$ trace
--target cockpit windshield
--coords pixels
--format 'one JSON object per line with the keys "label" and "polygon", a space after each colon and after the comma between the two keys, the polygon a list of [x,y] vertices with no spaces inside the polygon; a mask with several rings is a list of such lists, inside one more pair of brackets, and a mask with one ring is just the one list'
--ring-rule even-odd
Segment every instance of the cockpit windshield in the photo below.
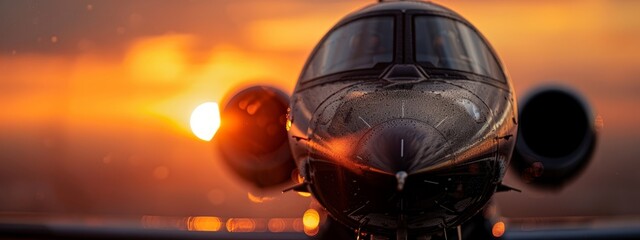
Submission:
{"label": "cockpit windshield", "polygon": [[326,75],[343,71],[351,70],[372,68],[379,63],[389,63],[393,61],[394,32],[393,27],[394,23],[392,15],[383,17],[367,18],[356,20],[336,29],[321,44],[309,63],[306,70],[303,75],[302,80],[307,80]]}
{"label": "cockpit windshield", "polygon": [[490,50],[476,32],[466,25],[461,22],[449,18],[434,16],[416,16],[414,20],[415,52],[416,61],[426,68],[444,68],[475,73],[504,81],[504,76],[495,58]]}

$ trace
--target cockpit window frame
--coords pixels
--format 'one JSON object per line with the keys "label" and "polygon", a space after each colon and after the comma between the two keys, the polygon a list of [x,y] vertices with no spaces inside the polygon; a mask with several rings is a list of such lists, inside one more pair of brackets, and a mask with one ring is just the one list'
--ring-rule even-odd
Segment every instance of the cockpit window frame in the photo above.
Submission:
{"label": "cockpit window frame", "polygon": [[[376,12],[355,17],[343,19],[339,22],[328,32],[322,38],[315,47],[305,63],[298,82],[302,84],[306,84],[318,80],[334,76],[347,74],[353,72],[382,72],[389,66],[394,64],[401,60],[402,53],[401,51],[403,43],[402,34],[404,27],[403,15],[395,11],[386,11],[384,12]],[[349,69],[322,75],[315,76],[308,78],[304,78],[307,74],[310,65],[315,58],[325,42],[336,31],[354,22],[371,18],[384,18],[387,17],[391,17],[392,23],[392,31],[393,35],[392,40],[392,47],[391,54],[392,58],[390,62],[381,62],[370,68]]]}
{"label": "cockpit window frame", "polygon": [[[456,71],[483,77],[505,84],[507,83],[507,77],[502,63],[498,57],[495,51],[484,36],[480,32],[477,28],[464,19],[454,16],[445,15],[428,12],[418,11],[409,13],[405,16],[405,20],[409,26],[408,27],[408,36],[406,40],[408,45],[410,46],[411,51],[406,53],[406,55],[410,60],[412,62],[423,67],[426,71],[433,70],[439,70]],[[474,72],[450,68],[430,68],[426,67],[417,60],[417,43],[416,19],[420,17],[436,17],[449,19],[464,25],[475,34],[486,49],[490,54],[492,59],[498,67],[499,71],[498,76],[491,76],[487,74],[483,74]]]}

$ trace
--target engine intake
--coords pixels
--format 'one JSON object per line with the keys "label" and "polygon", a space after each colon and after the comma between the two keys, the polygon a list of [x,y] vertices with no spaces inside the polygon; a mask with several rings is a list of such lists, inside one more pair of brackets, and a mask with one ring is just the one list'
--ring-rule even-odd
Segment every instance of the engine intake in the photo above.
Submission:
{"label": "engine intake", "polygon": [[290,180],[292,171],[295,167],[295,163],[291,155],[285,127],[289,98],[284,92],[272,87],[256,86],[244,89],[226,100],[226,104],[221,113],[222,124],[215,139],[215,144],[219,149],[223,159],[238,176],[260,188],[265,188],[275,186]]}
{"label": "engine intake", "polygon": [[523,101],[520,109],[518,127],[518,135],[512,165],[520,173],[523,180],[536,186],[549,189],[559,189],[580,174],[589,161],[595,147],[596,139],[596,133],[594,127],[594,118],[590,107],[583,97],[573,91],[560,87],[550,86],[535,90]]}

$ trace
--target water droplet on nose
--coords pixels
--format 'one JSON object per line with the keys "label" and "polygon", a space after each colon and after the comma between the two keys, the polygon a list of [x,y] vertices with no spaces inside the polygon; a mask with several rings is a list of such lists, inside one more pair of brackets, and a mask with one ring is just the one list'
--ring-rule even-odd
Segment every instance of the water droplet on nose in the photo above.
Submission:
{"label": "water droplet on nose", "polygon": [[467,99],[460,99],[456,100],[456,102],[465,109],[468,114],[478,123],[479,123],[483,122],[481,118],[481,114],[480,109],[476,104],[471,101]]}

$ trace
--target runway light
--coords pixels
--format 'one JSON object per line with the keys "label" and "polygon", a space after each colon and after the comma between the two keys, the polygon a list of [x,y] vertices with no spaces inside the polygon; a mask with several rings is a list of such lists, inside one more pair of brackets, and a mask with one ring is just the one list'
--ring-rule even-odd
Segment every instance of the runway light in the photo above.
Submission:
{"label": "runway light", "polygon": [[248,218],[231,218],[227,220],[226,227],[228,232],[252,232],[256,230],[256,225],[255,220]]}
{"label": "runway light", "polygon": [[314,228],[318,227],[320,220],[319,213],[314,209],[309,209],[304,213],[303,218],[303,223],[305,227],[310,228]]}
{"label": "runway light", "polygon": [[220,118],[220,114],[218,104],[214,102],[205,102],[194,109],[191,115],[190,122],[191,129],[194,134],[199,138],[205,141],[210,141],[213,137],[220,126],[221,121]]}
{"label": "runway light", "polygon": [[501,221],[499,221],[493,225],[492,231],[492,235],[497,238],[501,237],[505,233],[506,227],[505,228],[505,223]]}
{"label": "runway light", "polygon": [[304,226],[304,233],[310,236],[313,236],[317,234],[320,221],[320,217],[318,212],[314,209],[309,209],[304,213],[302,221]]}
{"label": "runway light", "polygon": [[222,228],[222,223],[220,219],[216,217],[212,217],[200,216],[198,217],[192,217],[188,219],[188,230],[193,231],[218,231]]}

